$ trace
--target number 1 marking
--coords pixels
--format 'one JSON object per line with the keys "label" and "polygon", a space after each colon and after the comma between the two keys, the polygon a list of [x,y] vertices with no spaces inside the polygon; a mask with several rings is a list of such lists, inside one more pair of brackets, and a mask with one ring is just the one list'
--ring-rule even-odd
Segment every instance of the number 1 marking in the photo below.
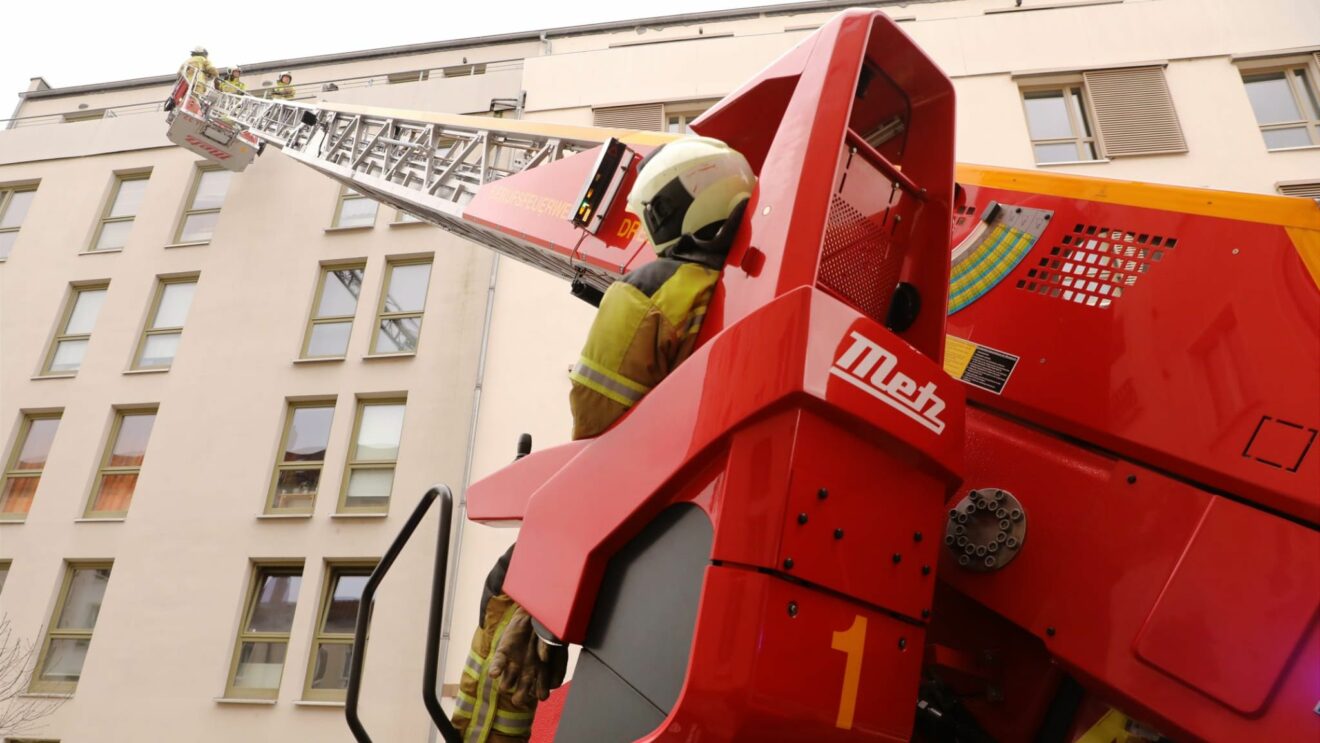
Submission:
{"label": "number 1 marking", "polygon": [[847,657],[836,723],[836,727],[846,730],[852,729],[855,711],[866,636],[867,618],[857,614],[852,625],[847,631],[833,633],[831,648],[845,653]]}

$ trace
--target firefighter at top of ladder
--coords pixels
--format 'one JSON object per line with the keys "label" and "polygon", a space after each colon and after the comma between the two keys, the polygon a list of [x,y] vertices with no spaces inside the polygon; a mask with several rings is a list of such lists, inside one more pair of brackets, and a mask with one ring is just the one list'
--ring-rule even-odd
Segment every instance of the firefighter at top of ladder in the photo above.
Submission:
{"label": "firefighter at top of ladder", "polygon": [[[743,156],[719,140],[691,136],[659,147],[640,162],[636,183],[628,197],[627,210],[635,214],[659,258],[613,283],[603,296],[579,360],[570,375],[573,439],[595,437],[609,428],[692,353],[707,308],[757,178]],[[546,643],[534,631],[530,615],[501,589],[513,551],[512,546],[499,560],[486,579],[479,611],[479,623],[461,677],[452,721],[467,743],[518,743],[529,738],[537,704],[564,681],[567,648]]]}
{"label": "firefighter at top of ladder", "polygon": [[217,82],[216,86],[221,92],[239,95],[246,95],[246,84],[241,81],[241,68],[234,66],[227,71]]}
{"label": "firefighter at top of ladder", "polygon": [[196,77],[193,88],[195,93],[200,96],[202,91],[207,90],[217,75],[217,71],[208,58],[208,52],[206,48],[199,45],[192,50],[189,57],[180,67],[178,73],[180,77],[187,77],[187,73],[190,68],[196,71]]}
{"label": "firefighter at top of ladder", "polygon": [[294,99],[296,92],[292,84],[292,75],[290,71],[281,71],[270,95],[273,98],[288,100]]}

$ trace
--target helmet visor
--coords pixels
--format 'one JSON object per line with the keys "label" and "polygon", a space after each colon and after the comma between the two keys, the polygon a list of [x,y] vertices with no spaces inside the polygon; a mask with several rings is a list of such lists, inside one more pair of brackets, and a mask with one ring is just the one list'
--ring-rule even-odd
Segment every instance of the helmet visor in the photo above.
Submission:
{"label": "helmet visor", "polygon": [[684,218],[693,198],[679,178],[674,178],[648,201],[643,202],[643,218],[654,246],[659,246],[678,238],[681,234]]}

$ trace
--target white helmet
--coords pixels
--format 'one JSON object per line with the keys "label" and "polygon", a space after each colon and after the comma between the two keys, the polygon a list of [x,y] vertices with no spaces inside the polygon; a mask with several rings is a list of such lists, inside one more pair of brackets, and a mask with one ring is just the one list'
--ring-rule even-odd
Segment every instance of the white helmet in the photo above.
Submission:
{"label": "white helmet", "polygon": [[745,158],[722,141],[712,138],[693,136],[667,143],[646,156],[640,164],[637,179],[627,199],[627,210],[638,217],[645,235],[659,255],[665,255],[686,234],[700,240],[713,238],[738,206],[749,199],[757,179]]}
{"label": "white helmet", "polygon": [[198,45],[191,51],[192,55],[197,56],[208,56],[208,52],[206,48],[202,46]]}
{"label": "white helmet", "polygon": [[292,75],[290,71],[286,70],[280,72],[277,76],[277,81],[282,81],[283,78],[288,77],[292,82]]}

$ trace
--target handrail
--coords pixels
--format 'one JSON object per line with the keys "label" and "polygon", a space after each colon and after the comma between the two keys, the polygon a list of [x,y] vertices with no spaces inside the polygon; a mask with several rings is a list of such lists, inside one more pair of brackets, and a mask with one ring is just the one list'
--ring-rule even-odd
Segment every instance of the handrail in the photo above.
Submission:
{"label": "handrail", "polygon": [[361,595],[354,634],[345,707],[347,724],[358,743],[371,743],[372,739],[363,726],[358,714],[358,708],[369,623],[377,588],[435,500],[441,498],[439,533],[437,540],[431,609],[428,631],[423,697],[429,714],[447,743],[461,743],[461,736],[444,714],[436,694],[438,638],[439,618],[442,613],[453,501],[452,493],[446,485],[434,485],[426,492],[369,577]]}
{"label": "handrail", "polygon": [[926,191],[914,182],[882,154],[868,143],[859,133],[849,127],[846,134],[847,143],[884,174],[892,179],[905,191],[917,199],[922,200],[926,199]]}

